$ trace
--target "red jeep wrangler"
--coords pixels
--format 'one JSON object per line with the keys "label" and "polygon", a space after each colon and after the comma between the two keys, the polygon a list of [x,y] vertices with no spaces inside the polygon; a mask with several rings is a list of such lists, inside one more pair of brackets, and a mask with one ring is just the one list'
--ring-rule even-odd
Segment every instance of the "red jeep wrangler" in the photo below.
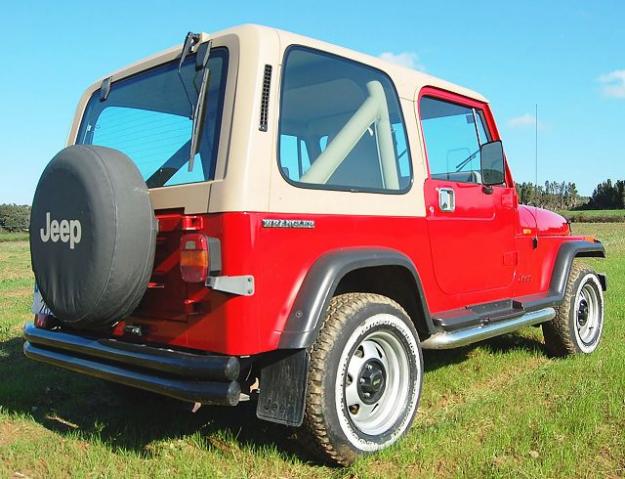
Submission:
{"label": "red jeep wrangler", "polygon": [[78,106],[66,148],[57,154],[42,173],[33,201],[30,242],[36,284],[34,325],[26,325],[24,353],[32,359],[193,403],[235,406],[242,399],[256,398],[258,418],[299,427],[327,460],[347,465],[360,454],[386,448],[408,430],[417,410],[423,379],[422,349],[455,348],[528,326],[542,325],[547,349],[557,356],[595,351],[603,330],[605,278],[577,261],[581,257],[604,257],[604,247],[595,239],[572,236],[567,221],[552,212],[520,205],[489,104],[481,95],[431,76],[326,43],[265,27],[243,26],[212,34],[188,34],[183,46],[166,51],[110,75],[87,89]]}

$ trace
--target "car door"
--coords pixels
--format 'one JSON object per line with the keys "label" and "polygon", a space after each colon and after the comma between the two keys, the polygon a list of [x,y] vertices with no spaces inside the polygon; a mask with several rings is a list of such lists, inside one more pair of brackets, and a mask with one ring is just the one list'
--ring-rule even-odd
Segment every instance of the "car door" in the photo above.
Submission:
{"label": "car door", "polygon": [[474,295],[477,303],[509,296],[518,259],[514,243],[514,227],[516,219],[516,197],[509,173],[503,185],[486,186],[481,183],[480,145],[499,138],[487,104],[457,95],[427,87],[419,96],[419,115],[424,140],[429,173],[425,183],[426,214],[432,258],[436,280],[442,291],[449,295],[491,291],[492,293]]}

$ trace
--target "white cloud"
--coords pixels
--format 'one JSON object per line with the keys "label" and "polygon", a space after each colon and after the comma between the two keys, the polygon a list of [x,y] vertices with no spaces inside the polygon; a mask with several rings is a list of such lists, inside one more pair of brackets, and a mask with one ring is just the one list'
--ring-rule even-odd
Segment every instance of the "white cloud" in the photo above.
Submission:
{"label": "white cloud", "polygon": [[378,57],[382,59],[405,67],[411,68],[416,70],[425,71],[425,67],[420,63],[418,55],[414,52],[403,52],[399,53],[387,52],[382,52]]}
{"label": "white cloud", "polygon": [[625,70],[616,70],[600,76],[598,80],[601,84],[602,93],[608,97],[621,98],[625,98]]}
{"label": "white cloud", "polygon": [[536,117],[528,113],[508,119],[508,126],[512,128],[519,128],[531,126],[536,126]]}

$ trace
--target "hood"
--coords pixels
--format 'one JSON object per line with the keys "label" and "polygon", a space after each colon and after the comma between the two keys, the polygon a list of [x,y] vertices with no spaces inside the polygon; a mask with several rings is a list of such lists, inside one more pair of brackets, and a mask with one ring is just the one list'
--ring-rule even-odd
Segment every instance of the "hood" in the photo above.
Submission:
{"label": "hood", "polygon": [[524,205],[519,205],[519,216],[522,228],[527,228],[536,229],[539,236],[555,236],[570,235],[569,223],[564,217],[554,212],[544,209],[536,207]]}

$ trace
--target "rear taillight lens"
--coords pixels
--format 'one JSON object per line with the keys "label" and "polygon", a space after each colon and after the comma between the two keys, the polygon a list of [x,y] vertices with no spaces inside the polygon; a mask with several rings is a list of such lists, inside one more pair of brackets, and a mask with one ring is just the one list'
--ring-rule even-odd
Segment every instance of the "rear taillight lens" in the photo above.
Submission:
{"label": "rear taillight lens", "polygon": [[205,282],[210,268],[208,239],[204,234],[186,234],[182,236],[180,244],[180,269],[182,278],[185,282],[194,283]]}

